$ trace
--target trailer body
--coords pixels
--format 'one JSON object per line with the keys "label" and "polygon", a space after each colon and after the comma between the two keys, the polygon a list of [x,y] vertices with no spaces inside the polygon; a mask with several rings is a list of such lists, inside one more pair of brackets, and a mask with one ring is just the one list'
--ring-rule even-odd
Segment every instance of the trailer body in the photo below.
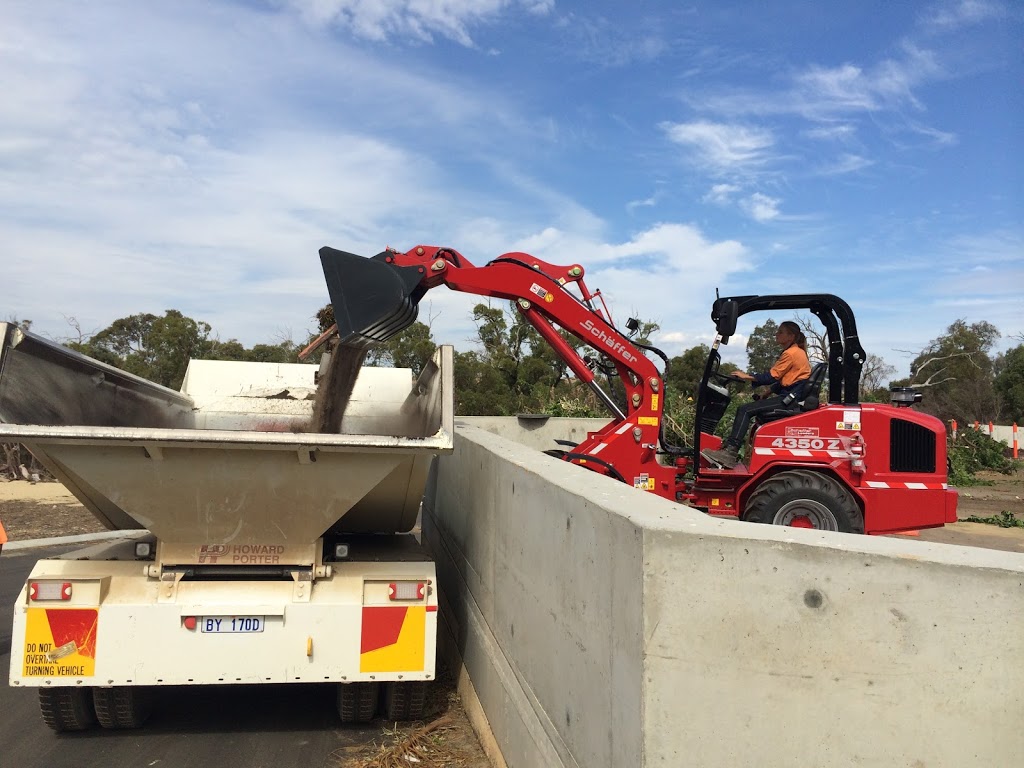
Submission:
{"label": "trailer body", "polygon": [[5,323],[0,328],[0,442],[22,442],[108,529],[125,531],[125,538],[36,564],[15,605],[10,684],[19,687],[92,689],[98,706],[105,693],[138,686],[342,682],[338,709],[367,715],[379,684],[424,681],[434,678],[438,596],[434,564],[413,533],[431,458],[453,450],[452,348],[442,346],[417,380],[409,369],[363,368],[338,435],[301,432],[312,412],[316,365],[191,361],[180,393],[122,373]]}

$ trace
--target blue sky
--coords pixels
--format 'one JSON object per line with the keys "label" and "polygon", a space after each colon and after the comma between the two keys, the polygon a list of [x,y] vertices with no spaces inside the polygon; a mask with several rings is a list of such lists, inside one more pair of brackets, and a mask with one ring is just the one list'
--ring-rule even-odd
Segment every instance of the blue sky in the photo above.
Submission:
{"label": "blue sky", "polygon": [[[857,313],[864,347],[906,373],[911,356],[958,318],[991,321],[1003,334],[1003,348],[1024,332],[1024,55],[1024,6],[1014,0],[697,2],[525,0],[311,0],[110,2],[10,2],[0,4],[0,317],[30,318],[47,336],[70,336],[69,315],[88,333],[130,314],[175,308],[210,323],[220,337],[250,344],[291,336],[301,341],[327,297],[316,251],[324,244],[369,255],[388,245],[404,250],[420,243],[452,246],[480,264],[506,251],[523,250],[555,263],[583,263],[621,325],[630,314],[659,322],[658,342],[670,355],[713,338],[708,314],[714,294],[833,292],[845,297]],[[427,295],[420,309],[438,341],[471,348],[471,307],[479,300],[438,288]],[[742,363],[743,334],[768,316],[750,316],[729,355]]]}

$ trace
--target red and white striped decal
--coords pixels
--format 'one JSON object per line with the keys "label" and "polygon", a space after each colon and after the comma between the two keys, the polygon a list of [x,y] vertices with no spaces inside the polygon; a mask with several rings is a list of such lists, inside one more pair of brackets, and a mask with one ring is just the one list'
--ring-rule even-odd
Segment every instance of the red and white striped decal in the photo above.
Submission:
{"label": "red and white striped decal", "polygon": [[795,456],[809,458],[831,458],[848,459],[852,456],[848,451],[838,450],[820,450],[777,448],[755,448],[753,452],[757,455],[772,456]]}
{"label": "red and white striped decal", "polygon": [[[600,442],[591,449],[590,456],[596,456],[606,449],[608,443],[604,442]],[[629,421],[619,428],[615,430],[614,434],[621,434],[633,428],[633,422]]]}
{"label": "red and white striped decal", "polygon": [[945,490],[949,487],[947,483],[930,483],[908,482],[903,483],[897,482],[892,483],[876,481],[865,481],[865,486],[872,488],[888,489],[889,488],[900,489],[923,490]]}

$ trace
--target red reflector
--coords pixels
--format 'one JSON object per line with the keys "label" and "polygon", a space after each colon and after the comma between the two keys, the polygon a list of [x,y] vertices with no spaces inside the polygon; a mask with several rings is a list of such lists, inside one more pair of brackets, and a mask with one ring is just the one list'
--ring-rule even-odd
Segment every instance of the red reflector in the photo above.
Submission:
{"label": "red reflector", "polygon": [[183,625],[186,629],[191,630],[195,630],[197,625],[197,618],[193,616],[183,617]]}
{"label": "red reflector", "polygon": [[426,583],[422,582],[409,582],[398,582],[389,584],[389,598],[393,601],[407,601],[423,599],[426,592]]}
{"label": "red reflector", "polygon": [[31,600],[38,601],[59,600],[66,601],[71,599],[72,593],[72,583],[68,582],[29,582],[29,596]]}

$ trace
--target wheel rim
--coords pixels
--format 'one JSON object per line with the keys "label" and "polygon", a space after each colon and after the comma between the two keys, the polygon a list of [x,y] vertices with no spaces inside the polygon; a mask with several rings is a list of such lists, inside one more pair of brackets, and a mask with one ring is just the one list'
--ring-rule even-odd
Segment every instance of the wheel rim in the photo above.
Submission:
{"label": "wheel rim", "polygon": [[794,527],[833,531],[839,531],[838,521],[830,509],[822,503],[808,499],[800,499],[788,502],[779,509],[773,520],[773,524]]}

